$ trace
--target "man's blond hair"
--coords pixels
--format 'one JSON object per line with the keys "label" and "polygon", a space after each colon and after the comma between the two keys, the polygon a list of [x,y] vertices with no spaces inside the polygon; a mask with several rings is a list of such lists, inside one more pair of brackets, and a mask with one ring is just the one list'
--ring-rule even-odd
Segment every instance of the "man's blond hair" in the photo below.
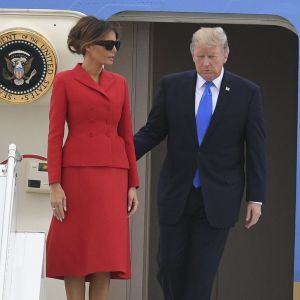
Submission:
{"label": "man's blond hair", "polygon": [[229,48],[226,34],[223,29],[222,27],[202,27],[193,34],[192,40],[190,46],[190,50],[192,54],[193,54],[195,47],[211,47],[220,46],[224,48],[225,52],[225,53],[228,57],[229,52]]}

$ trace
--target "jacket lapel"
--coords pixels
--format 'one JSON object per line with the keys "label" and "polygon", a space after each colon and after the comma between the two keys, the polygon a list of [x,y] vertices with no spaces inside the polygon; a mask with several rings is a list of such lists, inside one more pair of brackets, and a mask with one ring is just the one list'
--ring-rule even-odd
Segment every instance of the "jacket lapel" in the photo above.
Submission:
{"label": "jacket lapel", "polygon": [[196,128],[195,107],[195,93],[197,77],[197,71],[193,71],[187,75],[185,89],[182,91],[184,96],[185,102],[184,106],[186,110],[186,119],[188,124],[189,132],[191,133],[191,137],[194,143],[195,147],[199,148],[198,147],[197,128]]}
{"label": "jacket lapel", "polygon": [[214,113],[213,113],[210,124],[207,130],[203,140],[201,146],[206,143],[206,142],[212,134],[218,123],[220,119],[220,117],[226,108],[227,104],[230,99],[230,93],[231,85],[230,87],[231,81],[230,76],[225,69],[222,81],[218,98]]}
{"label": "jacket lapel", "polygon": [[112,73],[109,72],[104,69],[102,71],[100,75],[99,82],[100,83],[96,83],[90,76],[81,66],[82,65],[78,64],[73,69],[74,78],[82,84],[92,89],[97,91],[102,94],[107,98],[109,99],[107,92],[110,86],[114,83],[115,79]]}

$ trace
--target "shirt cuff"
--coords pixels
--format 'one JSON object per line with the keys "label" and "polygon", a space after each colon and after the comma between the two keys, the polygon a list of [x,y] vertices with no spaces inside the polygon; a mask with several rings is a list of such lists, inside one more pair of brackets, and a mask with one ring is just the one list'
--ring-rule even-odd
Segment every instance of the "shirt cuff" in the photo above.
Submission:
{"label": "shirt cuff", "polygon": [[249,201],[249,202],[257,204],[262,205],[262,202]]}

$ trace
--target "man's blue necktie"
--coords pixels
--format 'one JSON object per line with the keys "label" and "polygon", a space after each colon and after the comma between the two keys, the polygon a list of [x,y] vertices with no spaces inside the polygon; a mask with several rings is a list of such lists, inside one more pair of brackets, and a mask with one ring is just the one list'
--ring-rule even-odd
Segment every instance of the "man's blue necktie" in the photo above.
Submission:
{"label": "man's blue necktie", "polygon": [[[206,81],[205,85],[205,89],[200,101],[196,116],[196,122],[198,139],[199,145],[201,145],[207,129],[210,123],[211,118],[212,114],[212,95],[210,87],[214,84],[210,81]],[[200,187],[200,183],[199,170],[197,169],[195,176],[193,180],[193,186],[197,188]]]}

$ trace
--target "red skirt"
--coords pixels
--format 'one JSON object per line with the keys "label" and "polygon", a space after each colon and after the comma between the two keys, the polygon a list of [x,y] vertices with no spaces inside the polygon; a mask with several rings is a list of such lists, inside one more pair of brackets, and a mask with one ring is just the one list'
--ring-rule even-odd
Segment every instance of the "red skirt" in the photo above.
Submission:
{"label": "red skirt", "polygon": [[62,169],[62,186],[65,192],[67,200],[67,210],[65,218],[62,222],[53,217],[47,238],[46,255],[46,271],[47,277],[62,279],[66,276],[84,276],[88,279],[89,275],[99,272],[110,272],[111,278],[120,279],[127,279],[131,278],[130,257],[129,227],[127,213],[128,170],[124,169],[101,167],[68,167]]}

